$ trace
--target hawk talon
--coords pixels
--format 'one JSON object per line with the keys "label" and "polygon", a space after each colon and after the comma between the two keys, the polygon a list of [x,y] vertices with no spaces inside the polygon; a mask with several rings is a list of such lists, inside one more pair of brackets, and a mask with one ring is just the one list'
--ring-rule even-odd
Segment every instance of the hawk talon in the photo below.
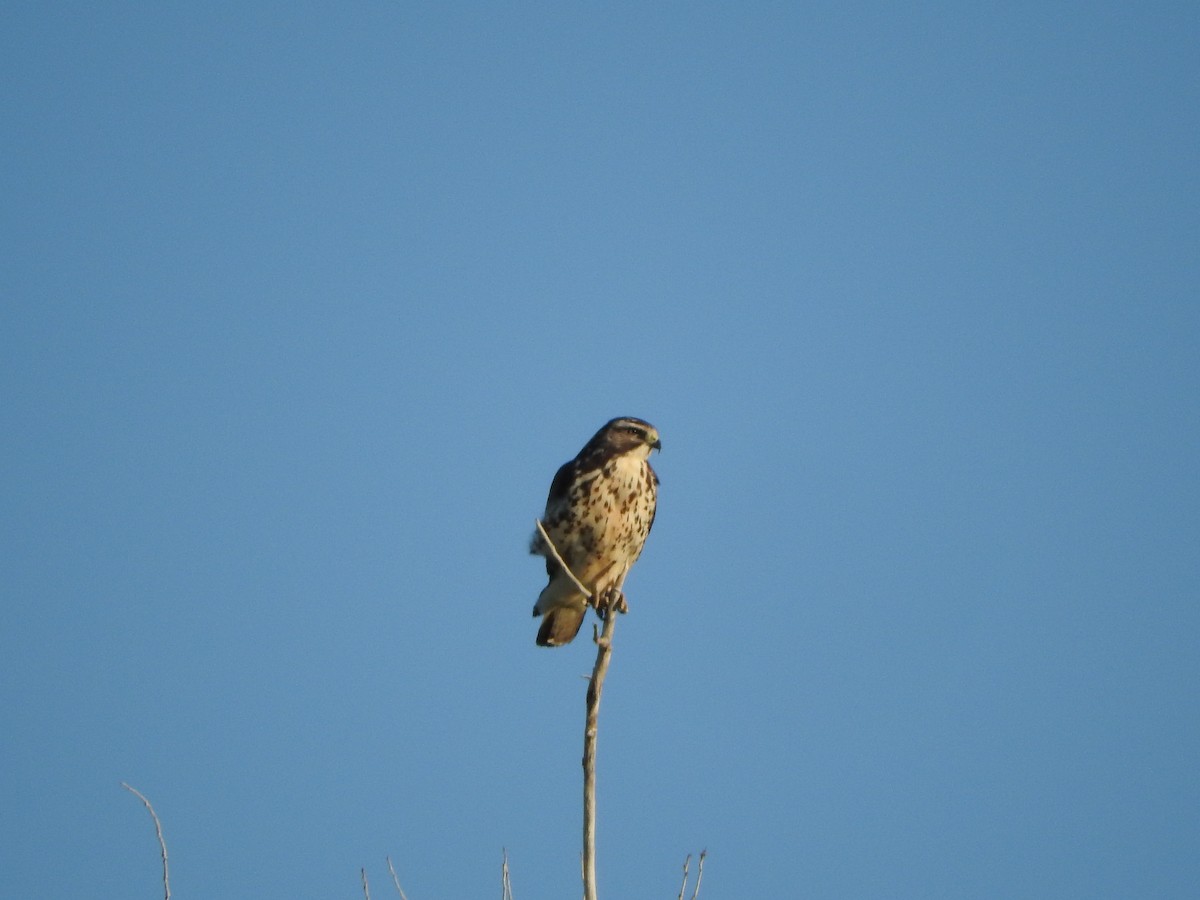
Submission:
{"label": "hawk talon", "polygon": [[623,591],[619,591],[613,606],[619,614],[626,614],[628,611],[628,605]]}
{"label": "hawk talon", "polygon": [[602,621],[606,619],[608,612],[614,610],[620,614],[628,613],[628,605],[623,592],[612,585],[601,595],[594,599],[594,605],[598,616]]}

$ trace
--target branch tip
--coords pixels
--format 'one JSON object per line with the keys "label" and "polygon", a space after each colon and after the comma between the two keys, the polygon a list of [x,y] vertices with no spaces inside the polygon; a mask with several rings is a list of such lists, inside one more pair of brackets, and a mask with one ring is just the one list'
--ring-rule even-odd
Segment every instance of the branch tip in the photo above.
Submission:
{"label": "branch tip", "polygon": [[133,794],[141,801],[151,816],[154,824],[160,849],[163,871],[163,878],[164,900],[170,900],[169,874],[168,867],[168,854],[160,820],[149,800],[138,790],[125,782],[121,782],[121,787]]}

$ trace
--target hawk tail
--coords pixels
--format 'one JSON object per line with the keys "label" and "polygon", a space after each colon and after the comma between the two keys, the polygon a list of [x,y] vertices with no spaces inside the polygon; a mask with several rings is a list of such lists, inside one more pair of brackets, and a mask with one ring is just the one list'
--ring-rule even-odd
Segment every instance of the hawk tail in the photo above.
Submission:
{"label": "hawk tail", "polygon": [[567,607],[558,607],[545,614],[537,635],[536,642],[538,646],[559,646],[567,644],[573,640],[579,631],[586,613],[587,606],[581,608]]}

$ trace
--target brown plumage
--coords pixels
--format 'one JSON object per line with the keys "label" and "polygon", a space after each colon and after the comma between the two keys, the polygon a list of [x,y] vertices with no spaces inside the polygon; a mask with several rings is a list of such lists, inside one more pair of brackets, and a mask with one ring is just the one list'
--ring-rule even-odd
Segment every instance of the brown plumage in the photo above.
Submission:
{"label": "brown plumage", "polygon": [[[592,437],[575,458],[562,466],[553,478],[542,522],[556,549],[576,577],[591,591],[594,599],[602,596],[638,558],[654,521],[658,480],[648,461],[651,450],[662,448],[657,430],[642,419],[624,417],[611,420]],[[544,616],[536,639],[540,646],[559,646],[570,642],[577,634],[586,613],[587,599],[546,549],[540,535],[535,533],[531,552],[545,556],[549,582],[539,596],[532,614]]]}

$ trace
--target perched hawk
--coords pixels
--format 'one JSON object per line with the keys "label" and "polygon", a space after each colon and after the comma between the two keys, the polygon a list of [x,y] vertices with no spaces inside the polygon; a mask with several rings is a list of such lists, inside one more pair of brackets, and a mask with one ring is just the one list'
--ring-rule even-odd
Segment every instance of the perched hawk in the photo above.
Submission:
{"label": "perched hawk", "polygon": [[[645,420],[625,417],[611,420],[595,434],[574,459],[564,464],[553,478],[542,523],[556,549],[578,580],[592,591],[594,606],[638,558],[654,521],[658,479],[647,459],[653,449],[662,449],[658,431]],[[545,556],[549,582],[538,597],[532,614],[544,616],[536,640],[540,646],[560,646],[574,639],[586,614],[587,598],[553,558],[540,534],[535,533],[530,552]]]}

